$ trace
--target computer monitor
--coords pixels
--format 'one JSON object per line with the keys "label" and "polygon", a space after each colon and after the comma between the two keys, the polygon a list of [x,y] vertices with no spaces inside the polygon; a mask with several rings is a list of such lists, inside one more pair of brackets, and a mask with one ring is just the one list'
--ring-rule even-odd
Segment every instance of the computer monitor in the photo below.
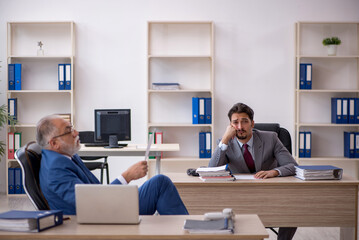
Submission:
{"label": "computer monitor", "polygon": [[94,109],[95,119],[95,141],[100,142],[108,142],[110,148],[119,148],[118,141],[124,141],[131,140],[131,109]]}

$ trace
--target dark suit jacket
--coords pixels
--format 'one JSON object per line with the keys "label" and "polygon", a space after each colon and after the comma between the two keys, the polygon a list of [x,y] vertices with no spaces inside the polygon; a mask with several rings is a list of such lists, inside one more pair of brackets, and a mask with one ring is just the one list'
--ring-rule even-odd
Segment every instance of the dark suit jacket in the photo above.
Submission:
{"label": "dark suit jacket", "polygon": [[[294,166],[298,165],[292,156],[277,137],[277,133],[268,131],[261,131],[253,129],[253,157],[255,162],[256,172],[263,170],[271,170],[275,168],[281,171],[281,176],[287,176],[296,174]],[[220,139],[217,142],[217,146],[208,165],[212,167],[228,164],[232,173],[250,173],[243,157],[243,155],[237,139],[231,139],[228,143],[228,147],[226,151],[222,151],[218,146]]]}

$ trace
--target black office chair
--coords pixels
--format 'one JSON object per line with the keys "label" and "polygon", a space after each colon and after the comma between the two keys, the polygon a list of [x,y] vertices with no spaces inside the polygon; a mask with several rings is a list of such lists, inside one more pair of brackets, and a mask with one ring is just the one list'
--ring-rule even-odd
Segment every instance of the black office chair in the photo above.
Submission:
{"label": "black office chair", "polygon": [[[269,131],[276,132],[278,135],[279,140],[280,140],[290,153],[292,154],[292,145],[290,133],[284,128],[280,127],[281,126],[277,123],[255,123],[254,128],[258,130],[265,131]],[[271,229],[277,236],[278,234],[278,233],[274,228],[270,227],[267,228]]]}
{"label": "black office chair", "polygon": [[[100,182],[103,183],[103,172],[106,168],[107,184],[109,184],[109,166],[107,160],[108,156],[80,156],[82,160],[85,160],[84,163],[87,168],[91,171],[93,170],[100,169],[101,171],[100,178]],[[79,136],[81,143],[93,143],[94,141],[94,132],[92,131],[79,131]],[[104,161],[97,161],[95,160],[100,160],[98,159],[104,159]]]}
{"label": "black office chair", "polygon": [[37,210],[49,210],[50,208],[41,190],[40,185],[39,178],[39,174],[41,159],[41,147],[35,142],[29,142],[26,146],[22,147],[15,152],[15,157],[21,167],[23,178],[22,180],[25,191],[30,200]]}
{"label": "black office chair", "polygon": [[290,133],[284,128],[280,127],[281,126],[277,123],[255,123],[254,128],[260,130],[265,131],[269,131],[276,132],[278,135],[279,140],[280,140],[290,153],[292,154],[292,145]]}

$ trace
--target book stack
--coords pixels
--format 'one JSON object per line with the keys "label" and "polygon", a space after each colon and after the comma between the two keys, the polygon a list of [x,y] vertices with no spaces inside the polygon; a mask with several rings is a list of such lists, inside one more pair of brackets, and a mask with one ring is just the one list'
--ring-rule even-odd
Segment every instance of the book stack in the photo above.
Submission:
{"label": "book stack", "polygon": [[295,178],[296,177],[302,180],[338,180],[342,179],[343,169],[334,166],[328,165],[303,165],[301,166],[295,166],[296,172]]}
{"label": "book stack", "polygon": [[196,171],[199,175],[201,180],[205,182],[218,181],[233,181],[236,179],[235,178],[231,173],[231,172],[228,167],[228,165],[222,165],[224,166],[214,167],[201,167],[196,170]]}
{"label": "book stack", "polygon": [[180,89],[179,84],[180,83],[152,83],[152,89],[155,90],[178,90]]}

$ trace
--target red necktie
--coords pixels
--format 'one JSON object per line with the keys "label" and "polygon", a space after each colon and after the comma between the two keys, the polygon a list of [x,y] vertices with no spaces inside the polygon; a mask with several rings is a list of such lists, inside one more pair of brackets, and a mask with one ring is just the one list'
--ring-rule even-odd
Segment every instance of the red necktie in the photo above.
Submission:
{"label": "red necktie", "polygon": [[251,154],[248,149],[248,145],[247,144],[243,144],[244,148],[243,156],[248,167],[251,173],[254,173],[255,171],[255,166],[254,161]]}

